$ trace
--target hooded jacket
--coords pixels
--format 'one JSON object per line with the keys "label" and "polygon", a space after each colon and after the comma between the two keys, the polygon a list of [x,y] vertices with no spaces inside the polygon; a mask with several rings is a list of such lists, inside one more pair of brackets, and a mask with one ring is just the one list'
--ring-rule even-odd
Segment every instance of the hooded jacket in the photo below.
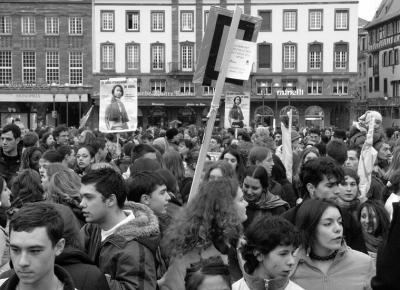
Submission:
{"label": "hooded jacket", "polygon": [[260,198],[258,202],[249,202],[246,210],[247,218],[246,223],[245,221],[244,228],[245,228],[252,223],[252,221],[256,219],[261,216],[280,215],[289,209],[289,204],[280,198],[279,196],[275,195],[268,191],[263,191]]}
{"label": "hooded jacket", "polygon": [[155,254],[159,241],[159,227],[157,218],[150,209],[145,205],[128,201],[125,204],[125,210],[132,210],[135,218],[127,223],[117,228],[115,232],[103,241],[101,241],[101,228],[96,224],[87,224],[80,230],[83,237],[86,250],[89,256],[106,276],[109,283],[110,289],[122,289],[131,290],[135,289],[148,290],[152,290],[156,289],[157,282],[156,275]]}
{"label": "hooded jacket", "polygon": [[[56,276],[64,285],[63,290],[77,290],[79,289],[75,288],[74,282],[69,273],[64,269],[61,266],[55,265],[54,270],[54,272]],[[0,290],[14,290],[16,289],[19,282],[19,280],[18,276],[14,273],[12,276],[1,285]]]}

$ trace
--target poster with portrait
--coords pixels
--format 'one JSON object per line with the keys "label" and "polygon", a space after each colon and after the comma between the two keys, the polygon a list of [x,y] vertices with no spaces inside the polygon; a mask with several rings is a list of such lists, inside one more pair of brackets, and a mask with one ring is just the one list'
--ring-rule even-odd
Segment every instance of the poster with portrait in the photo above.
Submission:
{"label": "poster with portrait", "polygon": [[100,80],[100,97],[99,120],[99,131],[107,133],[112,133],[134,131],[137,127],[137,113],[138,109],[137,86],[137,78],[122,78],[118,79]]}
{"label": "poster with portrait", "polygon": [[250,94],[241,94],[227,93],[225,96],[225,111],[224,128],[243,128],[249,126],[250,112]]}

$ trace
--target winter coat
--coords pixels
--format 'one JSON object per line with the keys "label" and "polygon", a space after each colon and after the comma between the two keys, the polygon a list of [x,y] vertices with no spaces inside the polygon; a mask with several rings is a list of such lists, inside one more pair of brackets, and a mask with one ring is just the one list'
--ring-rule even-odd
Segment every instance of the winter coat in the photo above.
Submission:
{"label": "winter coat", "polygon": [[382,246],[378,250],[377,260],[376,262],[377,268],[377,272],[375,277],[373,277],[371,284],[373,290],[398,290],[400,283],[400,277],[399,273],[400,267],[399,261],[400,251],[400,203],[393,203],[393,217],[387,237],[384,241]]}
{"label": "winter coat", "polygon": [[307,254],[305,248],[300,248],[295,256],[296,260],[296,264],[295,269],[290,276],[291,280],[305,289],[310,290],[357,290],[372,289],[370,285],[371,278],[375,275],[375,264],[372,258],[365,254],[354,250],[348,247],[343,243],[342,247],[341,247],[329,268],[326,274],[319,270],[313,261]]}
{"label": "winter coat", "polygon": [[[77,290],[79,289],[75,288],[74,282],[69,273],[63,268],[61,266],[55,265],[54,268],[54,272],[57,277],[64,285],[63,290]],[[18,277],[15,273],[1,285],[0,290],[15,290],[19,282],[19,278]]]}
{"label": "winter coat", "polygon": [[71,276],[77,289],[92,290],[110,290],[106,279],[103,273],[99,269],[89,258],[83,251],[76,249],[69,248],[65,248],[61,254],[55,258],[55,263],[58,265],[63,267]]}
{"label": "winter coat", "polygon": [[127,223],[117,228],[115,232],[103,241],[101,241],[101,228],[96,224],[86,224],[81,230],[86,250],[89,256],[106,276],[111,290],[118,289],[131,290],[135,289],[148,290],[152,290],[156,289],[156,274],[155,255],[159,240],[159,227],[157,218],[153,213],[150,208],[144,205],[128,201],[125,204],[125,209],[132,210],[135,218]]}
{"label": "winter coat", "polygon": [[18,147],[18,152],[17,156],[13,157],[9,157],[4,155],[2,147],[1,149],[0,147],[0,176],[4,178],[6,182],[10,185],[10,180],[11,182],[12,177],[16,176],[18,169],[19,171],[21,161],[22,149],[21,147],[21,151],[18,145]]}

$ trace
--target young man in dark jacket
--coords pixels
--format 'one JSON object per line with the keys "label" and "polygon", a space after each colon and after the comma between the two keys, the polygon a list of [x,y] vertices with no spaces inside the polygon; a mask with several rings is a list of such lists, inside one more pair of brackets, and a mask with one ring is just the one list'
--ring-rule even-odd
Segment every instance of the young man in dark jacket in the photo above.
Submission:
{"label": "young man in dark jacket", "polygon": [[0,175],[9,183],[11,179],[16,173],[19,170],[22,151],[22,143],[20,146],[21,136],[21,130],[17,125],[13,124],[5,125],[1,134],[1,139],[2,145],[0,149]]}
{"label": "young man in dark jacket", "polygon": [[64,224],[63,219],[54,207],[49,204],[42,202],[25,204],[12,218],[10,222],[10,255],[15,273],[1,285],[0,290],[34,289],[33,290],[53,289],[74,290],[75,288],[73,280],[68,272],[63,268],[55,264],[55,258],[62,253],[65,243],[64,237],[62,239]]}
{"label": "young man in dark jacket", "polygon": [[157,218],[147,206],[132,202],[126,202],[126,191],[124,181],[121,175],[111,168],[101,168],[89,172],[81,178],[82,186],[80,191],[82,198],[81,207],[87,223],[81,230],[85,244],[85,248],[90,258],[94,260],[96,264],[105,275],[112,290],[117,289],[131,290],[136,289],[151,290],[156,289],[157,285],[155,260],[154,256],[159,242],[159,227]]}

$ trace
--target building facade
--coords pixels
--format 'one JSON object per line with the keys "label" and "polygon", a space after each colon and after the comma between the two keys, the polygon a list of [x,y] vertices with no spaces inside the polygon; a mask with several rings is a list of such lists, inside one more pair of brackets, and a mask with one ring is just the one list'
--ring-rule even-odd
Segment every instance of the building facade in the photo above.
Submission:
{"label": "building facade", "polygon": [[17,121],[25,127],[33,130],[39,125],[56,125],[60,123],[78,126],[80,117],[86,108],[92,92],[91,23],[92,6],[90,0],[65,0],[59,1],[45,0],[15,1],[0,1],[0,111],[1,127],[10,122]]}
{"label": "building facade", "polygon": [[380,111],[383,117],[383,122],[385,127],[397,125],[400,126],[400,116],[399,112],[400,100],[400,65],[399,61],[400,39],[400,1],[383,0],[373,19],[365,28],[368,33],[368,72],[367,70],[368,86],[367,99],[369,108]]}
{"label": "building facade", "polygon": [[[250,118],[252,124],[265,123],[272,126],[272,119],[286,113],[288,106],[294,110],[296,125],[304,126],[348,128],[350,121],[350,104],[356,93],[357,64],[358,2],[350,0],[312,0],[308,1],[290,0],[269,2],[258,0],[205,0],[201,1],[189,0],[116,0],[95,0],[93,11],[93,74],[97,78],[95,91],[98,96],[98,80],[114,77],[134,77],[138,78],[139,102],[139,125],[167,125],[169,121],[177,119],[184,123],[201,125],[207,115],[214,89],[193,84],[192,79],[210,7],[214,5],[234,10],[236,4],[241,7],[243,12],[263,19],[257,42],[257,56],[250,78],[238,92],[251,95]],[[217,125],[223,126],[224,106],[223,101],[219,110]],[[235,89],[227,87],[225,93]]]}

